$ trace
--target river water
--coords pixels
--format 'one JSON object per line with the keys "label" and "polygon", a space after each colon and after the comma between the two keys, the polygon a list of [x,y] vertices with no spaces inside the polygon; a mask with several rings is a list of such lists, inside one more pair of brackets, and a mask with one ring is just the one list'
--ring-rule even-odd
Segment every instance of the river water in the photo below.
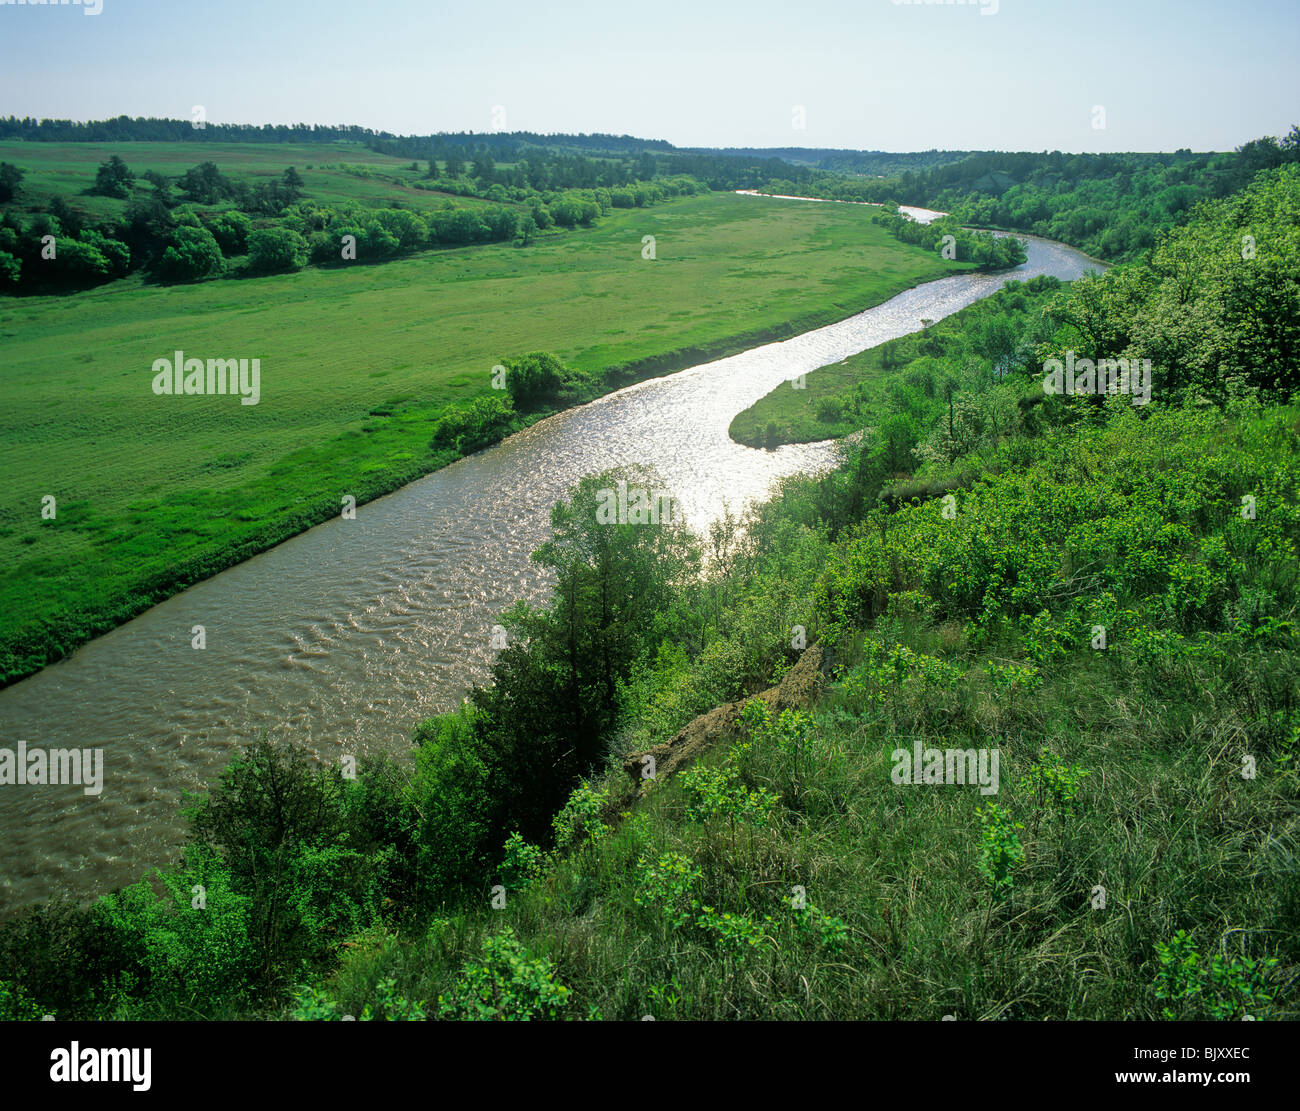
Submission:
{"label": "river water", "polygon": [[[790,445],[771,452],[737,446],[726,433],[733,417],[782,383],[940,319],[994,292],[1007,279],[1049,274],[1068,281],[1097,266],[1063,245],[1024,236],[1030,259],[1010,275],[955,275],[920,286],[841,322],[629,388],[556,416],[358,509],[355,520],[332,520],[181,593],[26,680],[0,691],[0,746],[103,748],[105,785],[97,797],[76,785],[0,787],[0,914],[63,891],[79,897],[106,891],[174,858],[182,837],[180,798],[217,775],[236,748],[262,732],[307,743],[326,761],[374,750],[405,751],[413,724],[457,704],[470,685],[487,677],[496,616],[518,598],[541,601],[549,584],[527,557],[547,533],[549,508],[582,474],[639,461],[656,465],[697,530],[730,507],[763,498],[778,477],[829,467],[836,457],[834,443]],[[206,628],[206,649],[191,647],[194,625]]]}

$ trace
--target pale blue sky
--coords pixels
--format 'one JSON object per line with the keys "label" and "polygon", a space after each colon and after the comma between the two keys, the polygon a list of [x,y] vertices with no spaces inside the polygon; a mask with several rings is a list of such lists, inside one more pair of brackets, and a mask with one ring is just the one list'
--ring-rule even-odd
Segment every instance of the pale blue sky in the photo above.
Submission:
{"label": "pale blue sky", "polygon": [[[1263,134],[1284,134],[1300,116],[1300,0],[997,0],[998,13],[985,16],[978,5],[898,5],[889,0],[661,0],[653,3],[442,0],[224,0],[210,4],[165,0],[102,0],[102,14],[89,16],[79,7],[0,6],[0,114],[92,119],[123,114],[188,118],[199,103],[213,122],[351,123],[402,133],[493,129],[493,108],[502,106],[506,130],[626,133],[687,146],[814,146],[879,149],[1225,150]],[[1093,128],[1096,105],[1105,107],[1105,129]],[[806,127],[793,127],[796,105],[805,109]]]}

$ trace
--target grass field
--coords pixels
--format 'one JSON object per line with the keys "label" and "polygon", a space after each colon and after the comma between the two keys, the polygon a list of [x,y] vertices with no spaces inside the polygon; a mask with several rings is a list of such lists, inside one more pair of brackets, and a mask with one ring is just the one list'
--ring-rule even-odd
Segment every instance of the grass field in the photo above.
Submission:
{"label": "grass field", "polygon": [[[214,162],[224,175],[254,183],[276,179],[291,165],[302,175],[305,195],[322,204],[352,202],[388,208],[398,204],[421,211],[437,207],[447,200],[466,206],[489,204],[485,200],[414,188],[426,176],[427,162],[421,161],[417,172],[410,169],[411,160],[387,156],[353,143],[249,144],[196,142],[190,143],[41,143],[0,140],[0,160],[23,167],[25,175],[16,208],[41,212],[42,203],[58,195],[96,219],[118,218],[126,211],[127,200],[87,194],[95,182],[97,167],[114,154],[122,158],[137,178],[150,170],[173,178],[206,161]],[[136,192],[149,192],[147,184],[137,180]],[[377,175],[372,178],[357,176],[362,172]]]}
{"label": "grass field", "polygon": [[[870,223],[870,208],[762,200],[719,193],[639,210],[616,210],[594,230],[552,235],[528,248],[489,246],[439,251],[375,266],[306,271],[293,275],[161,288],[131,278],[71,297],[24,298],[0,304],[0,367],[7,404],[0,418],[0,465],[10,478],[0,498],[0,675],[12,682],[181,588],[337,513],[343,493],[363,502],[450,461],[429,447],[431,423],[445,405],[489,391],[493,363],[530,350],[549,350],[586,371],[661,357],[660,372],[778,335],[844,318],[922,281],[965,267],[900,243]],[[151,392],[152,363],[180,349],[189,357],[261,359],[261,403],[246,407],[230,396],[159,397]],[[641,258],[643,235],[656,236],[657,260]],[[56,519],[40,517],[45,495],[56,498]],[[277,169],[287,161],[281,148],[261,154]]]}
{"label": "grass field", "polygon": [[[824,400],[838,401],[866,382],[875,380],[884,373],[881,348],[874,348],[808,374],[802,390],[774,389],[753,405],[736,415],[728,429],[732,440],[751,447],[776,446],[789,443],[807,443],[846,436],[862,426],[855,413],[842,413],[837,419],[825,420],[818,418],[818,404]],[[771,444],[767,444],[769,423],[775,423],[776,431]]]}
{"label": "grass field", "polygon": [[[936,387],[946,378],[958,383],[961,365],[974,365],[984,354],[973,349],[991,320],[1014,321],[1017,328],[1027,328],[1023,314],[1043,311],[1055,295],[1057,285],[1036,280],[1029,283],[1010,282],[1006,288],[916,332],[905,335],[807,374],[803,390],[775,389],[735,416],[728,430],[732,440],[755,448],[840,438],[862,429],[871,415],[892,412],[885,394],[903,377],[902,370],[929,368],[936,376]],[[927,361],[928,356],[942,356],[941,363]]]}

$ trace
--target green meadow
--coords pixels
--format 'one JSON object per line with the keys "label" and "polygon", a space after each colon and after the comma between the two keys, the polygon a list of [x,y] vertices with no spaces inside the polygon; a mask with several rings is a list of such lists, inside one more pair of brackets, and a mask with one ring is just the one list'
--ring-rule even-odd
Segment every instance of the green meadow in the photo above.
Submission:
{"label": "green meadow", "polygon": [[[427,252],[400,261],[159,288],[135,276],[73,296],[8,299],[0,304],[0,366],[6,403],[0,415],[0,465],[9,477],[0,500],[0,678],[13,682],[180,589],[338,513],[344,494],[364,502],[450,461],[453,454],[430,447],[431,429],[445,407],[491,391],[491,366],[526,351],[547,350],[588,373],[633,364],[633,376],[661,373],[850,315],[913,285],[965,267],[896,240],[870,222],[870,209],[710,194],[641,209],[615,210],[594,229],[548,234],[526,248],[490,245]],[[179,350],[188,357],[260,359],[261,402],[245,407],[233,396],[154,396],[152,363]],[[111,144],[137,172],[154,165],[173,173],[210,156],[262,159],[268,173],[297,163],[315,199],[327,196],[305,165],[327,157],[320,147],[190,151],[168,144]],[[28,167],[30,188],[41,189],[40,175],[79,172],[87,179],[106,152],[92,144],[51,145],[41,171],[28,153],[36,144],[0,144],[0,156]],[[340,173],[337,188],[357,190],[369,183]],[[656,259],[642,259],[642,236],[656,238]],[[54,497],[55,518],[41,517],[45,496]]]}
{"label": "green meadow", "polygon": [[203,162],[213,161],[225,175],[254,182],[278,178],[291,165],[303,178],[305,193],[321,205],[351,202],[380,206],[402,205],[419,211],[435,208],[451,198],[458,205],[474,206],[490,203],[480,199],[415,188],[426,176],[427,162],[419,162],[417,171],[410,170],[411,160],[382,155],[353,143],[235,143],[183,142],[40,143],[0,140],[0,160],[21,166],[25,172],[21,207],[40,208],[40,201],[60,196],[96,219],[117,218],[126,212],[127,200],[90,194],[98,165],[117,154],[138,177],[152,171],[174,179]]}

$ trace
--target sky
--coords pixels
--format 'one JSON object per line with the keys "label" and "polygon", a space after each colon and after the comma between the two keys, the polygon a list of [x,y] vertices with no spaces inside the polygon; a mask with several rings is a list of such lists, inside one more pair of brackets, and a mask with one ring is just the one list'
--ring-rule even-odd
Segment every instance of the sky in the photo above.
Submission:
{"label": "sky", "polygon": [[828,147],[898,151],[945,149],[1104,151],[1228,150],[1262,134],[1284,135],[1300,115],[1300,0],[973,0],[965,4],[855,0],[663,0],[639,5],[620,0],[457,0],[223,0],[215,4],[173,0],[90,0],[46,7],[0,0],[0,115],[92,119],[126,115],[191,119],[200,105],[208,122],[353,124],[403,134],[462,131],[604,132],[667,140],[679,146]]}

